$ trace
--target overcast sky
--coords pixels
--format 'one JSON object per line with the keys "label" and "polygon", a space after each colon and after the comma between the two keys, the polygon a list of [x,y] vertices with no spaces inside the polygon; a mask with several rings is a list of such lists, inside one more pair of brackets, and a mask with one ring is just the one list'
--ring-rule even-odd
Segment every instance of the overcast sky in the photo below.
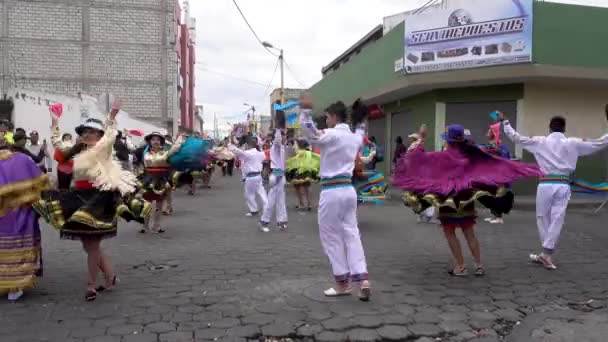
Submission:
{"label": "overcast sky", "polygon": [[[260,38],[284,49],[285,60],[289,67],[285,72],[285,86],[292,88],[308,88],[321,78],[321,69],[377,25],[382,23],[383,17],[420,7],[429,0],[306,0],[236,0],[241,9]],[[206,128],[212,128],[213,113],[217,113],[219,123],[243,121],[246,116],[243,112],[247,109],[242,103],[248,103],[256,107],[257,113],[269,114],[269,93],[280,84],[279,70],[275,75],[269,90],[267,91],[277,59],[266,51],[256,40],[239,14],[232,0],[190,0],[191,14],[197,21],[197,39],[196,102],[204,105]],[[608,0],[583,0],[563,1],[558,2],[568,2],[607,5]]]}

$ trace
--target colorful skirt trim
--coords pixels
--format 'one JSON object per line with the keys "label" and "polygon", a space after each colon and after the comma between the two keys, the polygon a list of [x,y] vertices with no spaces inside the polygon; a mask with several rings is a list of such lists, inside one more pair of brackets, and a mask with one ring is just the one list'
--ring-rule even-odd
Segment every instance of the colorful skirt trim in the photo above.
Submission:
{"label": "colorful skirt trim", "polygon": [[354,185],[357,192],[358,201],[362,203],[374,203],[378,204],[386,199],[386,192],[388,187],[385,182],[385,178],[383,174],[372,170],[366,170],[354,177]]}
{"label": "colorful skirt trim", "polygon": [[35,178],[12,183],[0,186],[0,216],[4,216],[9,211],[24,206],[28,206],[40,199],[41,192],[49,187],[49,180],[47,175],[42,175]]}
{"label": "colorful skirt trim", "polygon": [[292,170],[287,170],[286,174],[285,174],[287,182],[292,185],[309,185],[320,181],[318,170],[312,170],[302,173],[295,169]]}
{"label": "colorful skirt trim", "polygon": [[514,198],[513,192],[508,187],[501,187],[494,189],[478,189],[459,193],[455,196],[442,196],[435,194],[419,194],[411,192],[404,192],[402,199],[405,205],[410,208],[417,214],[421,213],[431,205],[439,209],[439,219],[444,223],[462,223],[462,221],[469,221],[473,220],[473,225],[476,217],[475,209],[474,205],[476,201],[488,208],[495,214],[508,214],[512,209]]}
{"label": "colorful skirt trim", "polygon": [[203,171],[202,169],[191,169],[193,170],[180,171],[176,171],[172,174],[171,181],[174,189],[186,185],[190,185],[194,183],[195,178],[201,178]]}
{"label": "colorful skirt trim", "polygon": [[153,211],[150,203],[131,196],[122,197],[118,191],[101,191],[97,189],[85,189],[69,191],[47,191],[42,193],[42,199],[33,205],[34,210],[52,226],[60,231],[61,239],[80,240],[84,238],[108,238],[116,236],[118,218],[122,218],[127,221],[136,221],[144,225],[148,221]]}
{"label": "colorful skirt trim", "polygon": [[173,187],[171,180],[172,175],[170,171],[166,171],[168,172],[160,173],[145,172],[140,178],[141,188],[141,192],[144,199],[148,201],[155,201],[163,199]]}
{"label": "colorful skirt trim", "polygon": [[0,237],[0,294],[33,288],[35,284],[36,277],[42,275],[41,242],[40,235],[26,235],[28,236]]}

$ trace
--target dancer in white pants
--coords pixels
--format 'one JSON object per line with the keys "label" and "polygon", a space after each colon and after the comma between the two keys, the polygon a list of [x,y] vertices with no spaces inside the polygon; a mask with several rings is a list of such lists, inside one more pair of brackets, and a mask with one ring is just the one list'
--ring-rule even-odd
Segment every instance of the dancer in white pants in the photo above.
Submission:
{"label": "dancer in white pants", "polygon": [[270,176],[269,183],[268,204],[264,207],[264,211],[260,221],[262,231],[267,231],[274,211],[276,210],[276,221],[278,228],[282,231],[287,230],[288,216],[287,217],[285,186],[286,184],[285,175],[285,144],[282,129],[276,128],[274,134],[274,139],[270,151],[271,167],[272,171]]}
{"label": "dancer in white pants", "polygon": [[547,270],[553,270],[557,268],[553,262],[552,257],[562,229],[570,196],[570,175],[575,171],[578,157],[588,155],[608,146],[608,134],[596,140],[584,140],[577,138],[569,138],[564,135],[566,127],[566,120],[561,117],[552,117],[549,126],[551,133],[547,136],[526,137],[521,135],[512,128],[508,120],[504,120],[504,114],[500,113],[499,117],[503,122],[504,132],[514,142],[520,145],[534,155],[537,162],[545,176],[541,178],[537,189],[536,206],[537,223],[542,247],[542,253],[529,255],[532,261],[543,265]]}
{"label": "dancer in white pants", "polygon": [[[257,138],[251,137],[248,144],[249,148],[245,150],[239,148],[234,145],[229,145],[229,149],[241,160],[241,166],[244,177],[244,192],[245,198],[249,211],[246,215],[249,216],[257,216],[261,208],[263,209],[267,203],[267,195],[262,183],[261,171],[265,157],[264,152],[258,150]],[[262,204],[260,208],[258,204],[256,196],[260,199]]]}
{"label": "dancer in white pants", "polygon": [[[320,166],[321,190],[318,214],[318,221],[321,241],[325,252],[330,261],[336,283],[335,288],[331,288],[325,291],[325,296],[334,296],[351,295],[351,281],[359,284],[359,298],[364,301],[370,300],[370,285],[368,279],[367,266],[357,221],[357,195],[351,180],[357,155],[363,145],[365,130],[363,125],[357,128],[357,132],[353,133],[346,122],[347,110],[343,102],[338,102],[329,106],[326,121],[329,128],[322,132],[316,129],[311,117],[312,102],[309,96],[305,94],[300,101],[302,129],[303,133],[319,147],[321,157]],[[357,117],[361,120],[353,119],[354,123],[361,123],[365,117],[368,109],[363,106],[357,106],[354,110],[353,117]]]}

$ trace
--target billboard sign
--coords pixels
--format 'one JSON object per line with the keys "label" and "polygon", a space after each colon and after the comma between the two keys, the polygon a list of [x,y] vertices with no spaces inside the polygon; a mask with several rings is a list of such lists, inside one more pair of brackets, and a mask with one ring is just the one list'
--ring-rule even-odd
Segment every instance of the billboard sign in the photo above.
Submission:
{"label": "billboard sign", "polygon": [[463,6],[427,13],[408,16],[405,20],[405,48],[404,69],[406,73],[419,73],[511,64],[532,62],[533,0],[469,0],[457,2]]}

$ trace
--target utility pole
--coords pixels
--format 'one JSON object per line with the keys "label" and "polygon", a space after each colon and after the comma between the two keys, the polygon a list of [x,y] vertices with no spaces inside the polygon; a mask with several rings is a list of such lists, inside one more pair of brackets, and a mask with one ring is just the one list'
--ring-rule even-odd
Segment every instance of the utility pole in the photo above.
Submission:
{"label": "utility pole", "polygon": [[280,59],[280,66],[281,82],[280,86],[281,88],[280,92],[281,98],[280,96],[281,104],[281,105],[285,104],[285,100],[284,81],[284,64],[283,49],[281,49],[280,52],[279,61]]}

